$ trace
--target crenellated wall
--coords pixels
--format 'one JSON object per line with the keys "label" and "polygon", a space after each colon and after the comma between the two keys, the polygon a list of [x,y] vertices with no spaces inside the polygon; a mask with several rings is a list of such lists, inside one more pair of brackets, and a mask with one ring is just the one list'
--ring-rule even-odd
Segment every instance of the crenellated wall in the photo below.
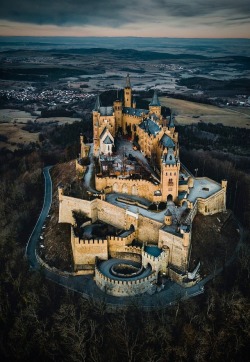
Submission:
{"label": "crenellated wall", "polygon": [[142,265],[146,268],[148,264],[150,264],[152,268],[152,270],[156,272],[157,273],[161,272],[166,273],[168,263],[169,253],[167,249],[163,251],[162,252],[158,257],[156,257],[150,254],[143,250],[142,253]]}
{"label": "crenellated wall", "polygon": [[97,257],[102,260],[107,260],[108,258],[108,241],[106,240],[82,240],[74,234],[73,227],[71,227],[71,242],[73,254],[74,262],[75,266],[80,265],[87,265],[91,264],[94,265],[95,263],[96,257]]}
{"label": "crenellated wall", "polygon": [[[137,195],[144,198],[148,199],[153,202],[154,200],[154,192],[160,190],[160,186],[154,184],[149,181],[145,180],[135,180],[127,178],[125,179],[114,177],[100,177],[96,176],[95,180],[96,184],[96,190],[100,191],[106,188],[110,188],[110,192],[115,191],[113,192],[124,193],[131,195]],[[163,199],[161,198],[160,202]]]}
{"label": "crenellated wall", "polygon": [[152,288],[152,284],[156,283],[157,279],[157,273],[153,273],[147,277],[131,281],[121,280],[117,280],[111,279],[105,276],[99,271],[98,266],[95,269],[95,281],[98,287],[104,292],[111,295],[120,297],[123,296],[132,296],[144,293]]}

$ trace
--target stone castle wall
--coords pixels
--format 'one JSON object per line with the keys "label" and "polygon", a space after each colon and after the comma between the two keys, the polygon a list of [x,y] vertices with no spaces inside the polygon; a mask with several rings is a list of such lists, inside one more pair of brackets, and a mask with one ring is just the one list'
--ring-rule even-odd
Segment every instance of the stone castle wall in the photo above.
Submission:
{"label": "stone castle wall", "polygon": [[75,210],[80,210],[85,213],[88,217],[92,219],[94,223],[97,219],[97,211],[98,199],[97,199],[90,201],[85,200],[72,197],[63,195],[59,193],[59,223],[69,223],[73,225],[74,224],[74,220],[72,215],[72,211]]}
{"label": "stone castle wall", "polygon": [[210,215],[225,211],[226,209],[226,189],[222,189],[216,193],[208,198],[204,199],[198,198],[198,212],[199,212],[204,215]]}
{"label": "stone castle wall", "polygon": [[149,244],[153,244],[158,245],[159,234],[159,230],[162,226],[162,223],[159,222],[145,217],[146,216],[139,215],[139,219],[138,224],[139,225],[138,230],[137,236],[139,241],[142,242],[146,242]]}
{"label": "stone castle wall", "polygon": [[157,257],[155,257],[144,251],[142,251],[142,263],[145,268],[146,268],[148,264],[150,264],[152,268],[152,270],[156,272],[156,273],[161,272],[166,273],[166,268],[168,264],[168,260],[169,254],[167,249],[166,252],[164,251]]}
{"label": "stone castle wall", "polygon": [[131,195],[136,195],[148,199],[153,202],[154,200],[154,192],[160,190],[160,185],[155,185],[149,181],[145,180],[140,180],[124,179],[113,177],[97,177],[97,175],[95,179],[96,183],[96,190],[100,191],[106,188],[110,188],[109,192],[114,192],[123,193]]}
{"label": "stone castle wall", "polygon": [[184,234],[180,235],[169,233],[161,229],[159,232],[159,240],[158,247],[161,248],[167,249],[169,250],[169,254],[168,261],[173,265],[174,265],[181,270],[186,271],[188,259],[188,253],[190,248],[189,247],[191,239],[191,234],[189,233]]}
{"label": "stone castle wall", "polygon": [[153,273],[147,277],[135,280],[134,281],[118,280],[111,279],[105,276],[99,271],[98,266],[95,269],[95,281],[97,285],[102,291],[111,295],[120,297],[123,296],[132,296],[143,293],[147,292],[147,290],[151,289],[153,283],[156,283],[157,279],[157,273]]}
{"label": "stone castle wall", "polygon": [[73,254],[74,262],[75,265],[82,265],[95,264],[96,257],[97,257],[102,260],[107,260],[108,258],[108,241],[106,240],[82,240],[78,238],[80,237],[75,236],[74,233],[73,228],[71,228],[71,242]]}

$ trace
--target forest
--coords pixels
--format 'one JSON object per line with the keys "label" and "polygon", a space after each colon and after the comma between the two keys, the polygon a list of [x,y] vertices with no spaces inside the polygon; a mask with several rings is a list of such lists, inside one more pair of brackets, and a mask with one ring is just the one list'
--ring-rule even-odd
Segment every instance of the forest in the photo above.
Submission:
{"label": "forest", "polygon": [[79,151],[77,143],[80,132],[90,132],[85,122],[76,124],[62,126],[44,133],[44,145],[41,149],[11,152],[3,150],[0,153],[0,224],[0,251],[1,255],[0,272],[0,356],[2,361],[89,361],[93,362],[112,361],[145,361],[154,362],[177,361],[247,361],[250,356],[250,292],[249,288],[250,276],[250,245],[249,234],[250,216],[249,175],[228,156],[224,160],[218,152],[192,148],[192,138],[189,139],[189,146],[181,149],[181,161],[193,172],[196,167],[200,176],[204,174],[218,181],[224,178],[228,179],[228,208],[232,209],[238,219],[245,226],[244,243],[235,260],[230,266],[224,268],[222,273],[206,285],[204,294],[188,300],[180,300],[170,307],[151,310],[146,310],[136,303],[129,308],[118,310],[109,310],[104,300],[85,299],[80,295],[44,279],[43,271],[35,272],[30,269],[24,256],[27,241],[41,209],[43,200],[43,183],[42,170],[44,165],[53,164],[75,158]]}

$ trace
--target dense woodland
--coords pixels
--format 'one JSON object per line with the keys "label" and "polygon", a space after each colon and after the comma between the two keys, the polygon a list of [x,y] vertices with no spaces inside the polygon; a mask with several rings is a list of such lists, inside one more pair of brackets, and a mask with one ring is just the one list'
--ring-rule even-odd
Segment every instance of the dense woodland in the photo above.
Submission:
{"label": "dense woodland", "polygon": [[[4,150],[0,154],[0,171],[1,175],[0,188],[1,201],[0,206],[0,246],[1,252],[0,275],[0,356],[2,361],[91,361],[95,362],[108,361],[153,361],[157,362],[174,361],[247,361],[250,356],[250,288],[250,243],[248,229],[245,230],[245,244],[233,264],[206,286],[204,294],[186,301],[180,301],[171,307],[152,311],[146,311],[136,304],[128,309],[114,312],[108,311],[104,301],[86,300],[79,295],[63,288],[45,279],[42,272],[31,271],[24,257],[26,243],[42,206],[43,190],[42,168],[46,164],[63,161],[75,157],[80,152],[76,143],[82,127],[89,131],[85,122],[57,128],[56,132],[52,129],[44,133],[44,148],[34,150],[10,152]],[[228,205],[245,226],[250,224],[249,174],[227,155],[227,159],[223,159],[220,153],[193,149],[190,138],[189,147],[181,150],[182,162],[194,172],[195,167],[199,169],[198,175],[205,174],[219,181],[223,178],[228,178]]]}

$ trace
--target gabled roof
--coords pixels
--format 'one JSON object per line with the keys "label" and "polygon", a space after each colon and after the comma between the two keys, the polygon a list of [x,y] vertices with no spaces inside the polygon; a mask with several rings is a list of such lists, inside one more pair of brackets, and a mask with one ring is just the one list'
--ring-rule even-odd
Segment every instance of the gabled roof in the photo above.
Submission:
{"label": "gabled roof", "polygon": [[123,114],[127,114],[140,117],[144,114],[144,115],[149,113],[149,110],[144,109],[140,109],[129,107],[123,107]]}
{"label": "gabled roof", "polygon": [[108,136],[107,135],[103,142],[105,144],[113,144],[113,143],[110,137]]}
{"label": "gabled roof", "polygon": [[155,135],[159,133],[160,132],[160,128],[158,124],[151,120],[152,119],[146,118],[148,119],[144,119],[138,126],[150,135]]}
{"label": "gabled roof", "polygon": [[157,92],[155,89],[154,92],[151,102],[150,101],[149,106],[161,106],[160,102],[158,98]]}
{"label": "gabled roof", "polygon": [[164,134],[161,139],[160,142],[163,146],[168,148],[171,147],[175,147],[175,143],[174,142],[168,135]]}

